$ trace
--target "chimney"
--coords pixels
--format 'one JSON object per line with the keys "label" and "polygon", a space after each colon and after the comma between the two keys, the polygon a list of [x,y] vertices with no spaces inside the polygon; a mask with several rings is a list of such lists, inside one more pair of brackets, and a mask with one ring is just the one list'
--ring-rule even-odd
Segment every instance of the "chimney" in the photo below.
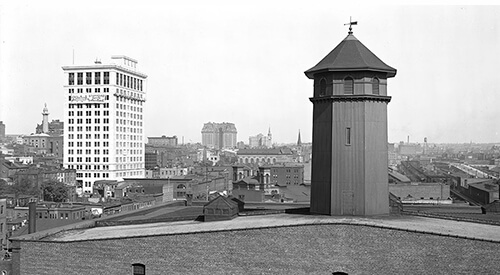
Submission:
{"label": "chimney", "polygon": [[37,232],[36,231],[36,210],[37,202],[29,202],[29,206],[28,223],[29,226],[28,231],[29,234]]}

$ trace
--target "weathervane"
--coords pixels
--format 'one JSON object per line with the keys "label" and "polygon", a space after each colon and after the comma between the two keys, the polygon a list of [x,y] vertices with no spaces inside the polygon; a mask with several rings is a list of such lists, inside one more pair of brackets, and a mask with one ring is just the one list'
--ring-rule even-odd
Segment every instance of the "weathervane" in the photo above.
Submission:
{"label": "weathervane", "polygon": [[352,34],[353,33],[352,30],[352,25],[357,25],[357,21],[352,22],[354,21],[352,21],[352,17],[350,17],[350,22],[343,25],[349,25],[349,30],[348,34]]}

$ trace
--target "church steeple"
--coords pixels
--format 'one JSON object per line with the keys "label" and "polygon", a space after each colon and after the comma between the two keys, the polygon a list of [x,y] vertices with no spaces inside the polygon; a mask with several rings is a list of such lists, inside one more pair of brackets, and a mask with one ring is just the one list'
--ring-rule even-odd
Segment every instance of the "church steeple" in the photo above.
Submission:
{"label": "church steeple", "polygon": [[298,134],[298,138],[297,145],[300,146],[301,146],[302,143],[301,140],[300,128]]}

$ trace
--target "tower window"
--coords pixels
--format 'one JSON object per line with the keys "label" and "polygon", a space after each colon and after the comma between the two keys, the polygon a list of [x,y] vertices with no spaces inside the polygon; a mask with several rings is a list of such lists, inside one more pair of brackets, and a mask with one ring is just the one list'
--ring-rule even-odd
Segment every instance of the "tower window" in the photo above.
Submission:
{"label": "tower window", "polygon": [[349,77],[346,77],[344,80],[344,94],[353,94],[354,92],[354,83],[353,78]]}
{"label": "tower window", "polygon": [[377,95],[381,94],[379,92],[379,79],[377,78],[373,78],[372,81],[372,93]]}
{"label": "tower window", "polygon": [[145,266],[144,264],[136,263],[134,264],[132,264],[133,270],[133,275],[145,275],[146,273]]}
{"label": "tower window", "polygon": [[347,127],[346,130],[346,145],[351,145],[351,128]]}
{"label": "tower window", "polygon": [[319,95],[322,96],[326,95],[326,81],[323,77],[320,81]]}

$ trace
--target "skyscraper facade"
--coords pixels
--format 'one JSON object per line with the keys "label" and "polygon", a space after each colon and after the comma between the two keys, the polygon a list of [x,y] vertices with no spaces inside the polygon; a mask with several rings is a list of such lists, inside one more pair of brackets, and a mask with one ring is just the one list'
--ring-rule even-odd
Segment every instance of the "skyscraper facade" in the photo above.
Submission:
{"label": "skyscraper facade", "polygon": [[210,123],[205,123],[201,131],[202,135],[202,145],[211,148],[219,149],[228,148],[235,148],[237,145],[237,131],[235,125],[232,123],[222,122],[224,123],[218,123],[208,122]]}
{"label": "skyscraper facade", "polygon": [[111,56],[111,63],[106,65],[98,61],[91,65],[74,65],[62,67],[65,77],[64,92],[66,96],[64,132],[64,164],[65,168],[77,169],[77,184],[82,187],[82,193],[92,193],[93,185],[96,180],[113,179],[128,177],[145,177],[144,140],[144,128],[143,119],[146,90],[146,75],[137,71],[137,60],[124,56]]}

